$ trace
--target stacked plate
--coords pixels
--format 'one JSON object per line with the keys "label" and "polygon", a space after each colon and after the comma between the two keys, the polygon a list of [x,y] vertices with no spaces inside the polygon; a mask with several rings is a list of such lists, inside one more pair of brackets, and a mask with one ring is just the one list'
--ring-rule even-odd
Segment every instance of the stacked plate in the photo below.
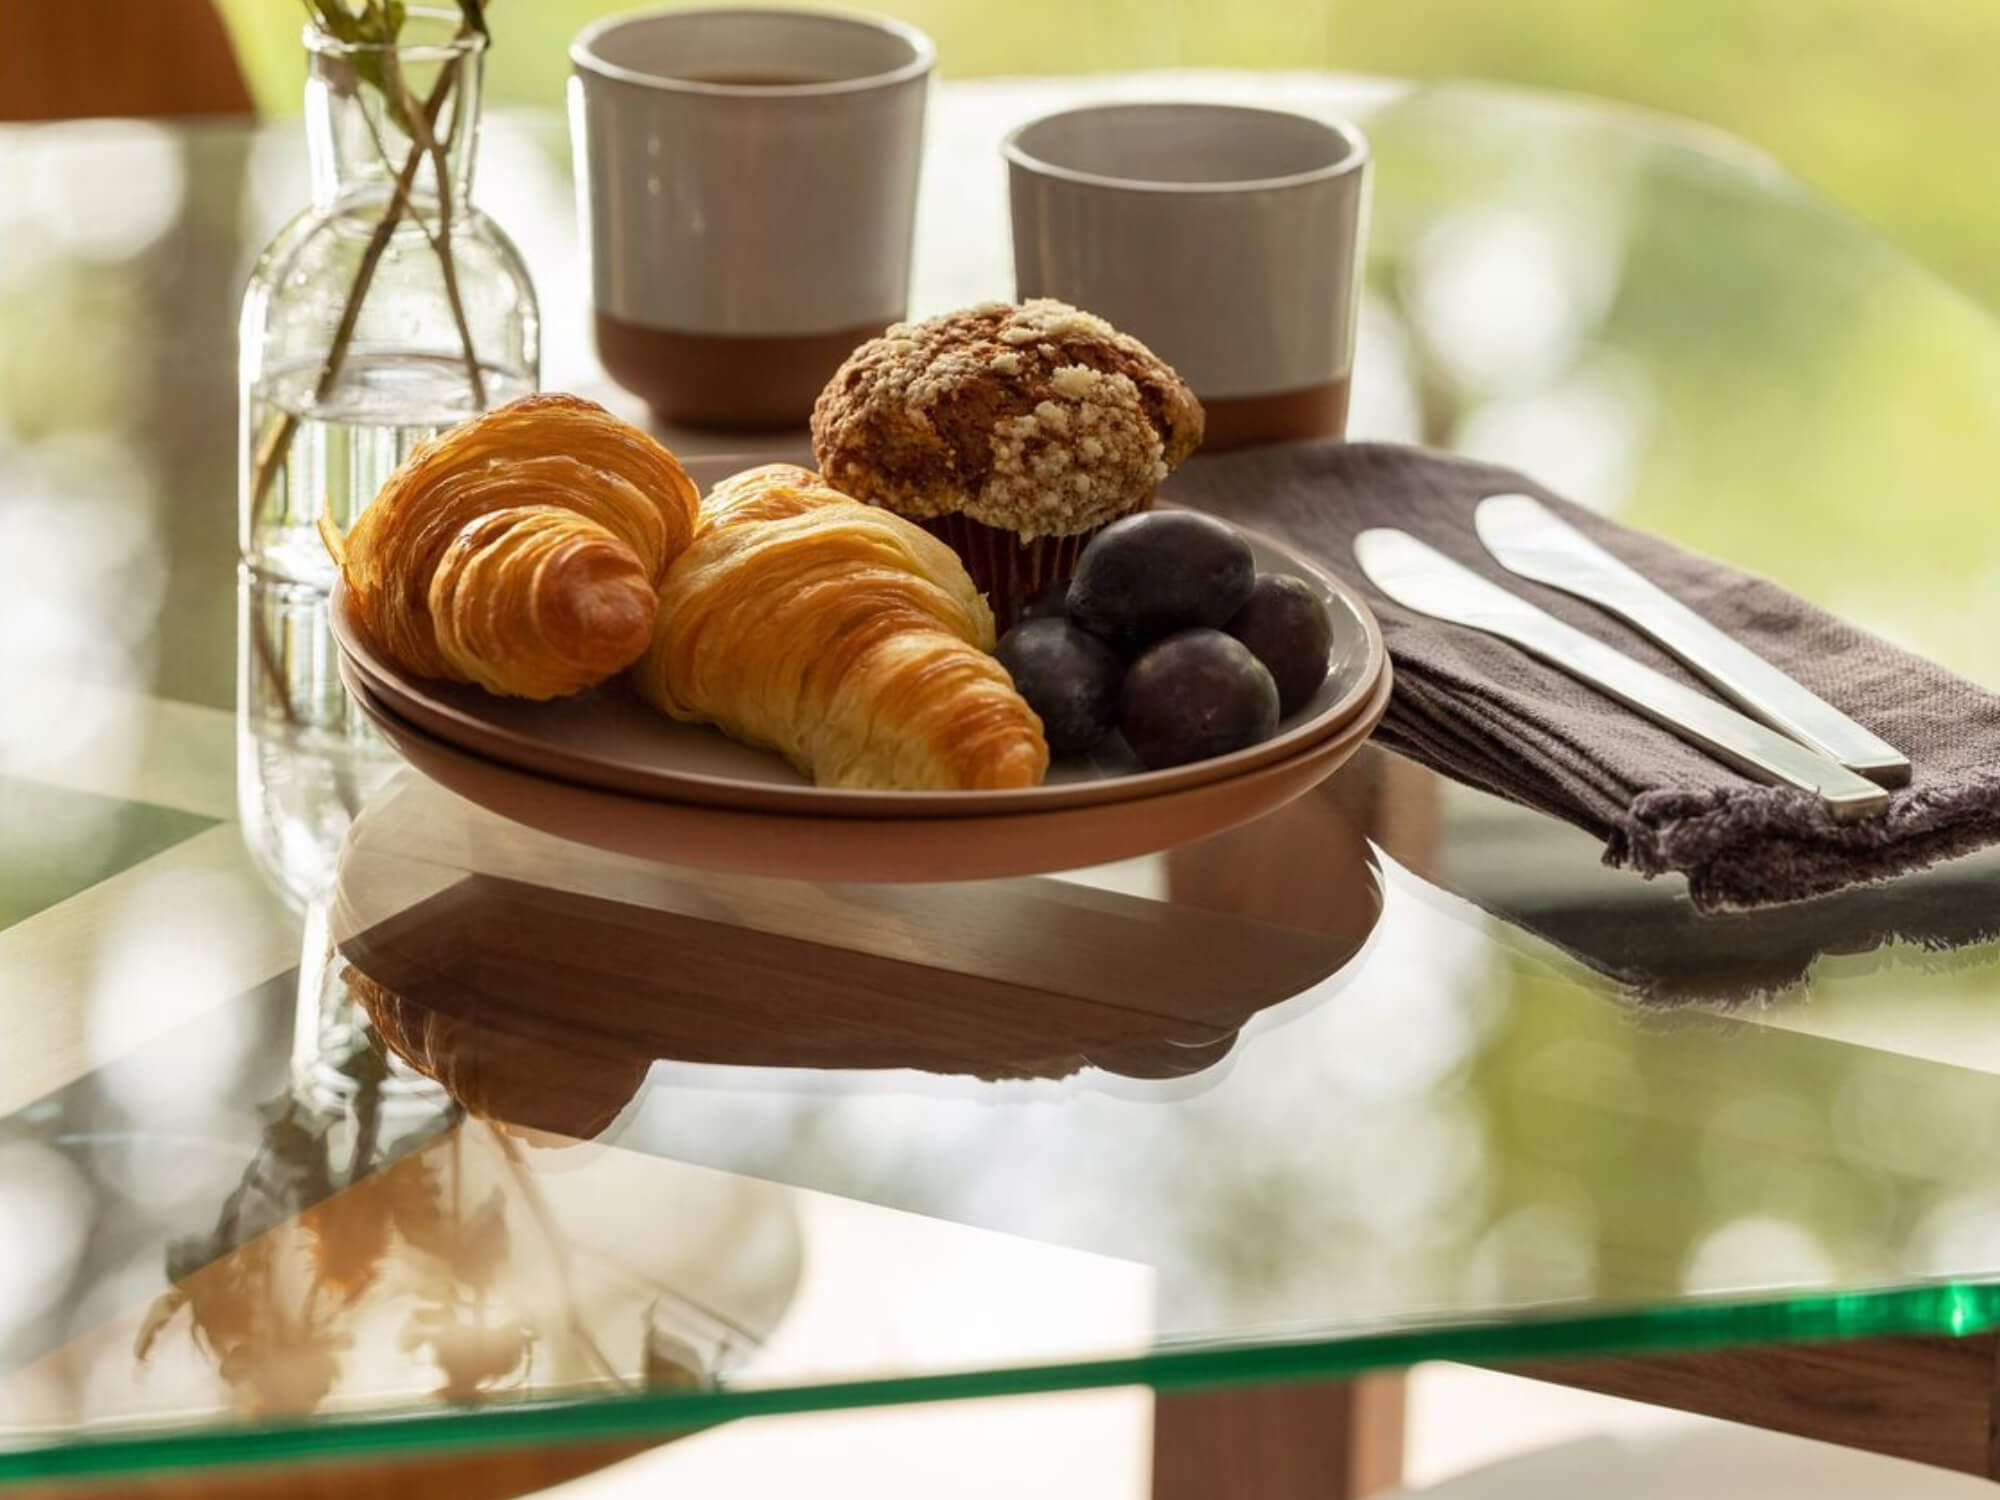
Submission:
{"label": "stacked plate", "polygon": [[[1041,787],[1002,791],[906,792],[817,788],[774,754],[740,745],[711,727],[677,724],[616,683],[577,698],[544,704],[494,697],[475,687],[409,677],[375,654],[357,625],[346,590],[336,586],[331,616],[347,690],[388,741],[425,774],[473,802],[531,827],[598,847],[690,866],[794,878],[865,881],[927,881],[1001,877],[1079,867],[1165,849],[1240,824],[1289,802],[1332,773],[1367,738],[1387,705],[1391,677],[1379,630],[1365,606],[1338,582],[1275,541],[1246,533],[1261,570],[1292,574],[1320,593],[1335,621],[1328,677],[1316,697],[1262,744],[1196,764],[1146,772],[1117,741],[1087,763],[1058,764]],[[704,487],[737,465],[696,461],[689,468]]]}

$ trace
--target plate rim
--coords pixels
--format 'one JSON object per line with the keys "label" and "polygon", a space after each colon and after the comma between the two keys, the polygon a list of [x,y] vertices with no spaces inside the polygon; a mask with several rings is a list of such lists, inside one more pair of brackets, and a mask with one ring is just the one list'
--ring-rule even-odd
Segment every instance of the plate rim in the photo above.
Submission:
{"label": "plate rim", "polygon": [[[1221,816],[1198,832],[1101,856],[943,862],[951,873],[941,873],[934,858],[920,874],[858,874],[848,869],[830,871],[824,854],[804,861],[809,868],[778,869],[765,862],[692,858],[685,848],[662,852],[653,839],[611,842],[579,832],[572,819],[532,819],[473,792],[396,747],[411,771],[497,816],[578,845],[694,869],[709,868],[770,878],[859,884],[936,883],[1044,875],[1167,850],[1254,821],[1307,794],[1364,749],[1389,705],[1393,675],[1380,679],[1360,714],[1331,736],[1279,761],[1250,769],[1237,779],[1284,782],[1287,772],[1303,769],[1310,779],[1241,816]],[[350,681],[359,710],[395,744],[400,737],[418,742],[425,754],[464,763],[475,773],[499,777],[524,791],[539,784],[559,797],[630,810],[617,821],[620,828],[657,827],[659,819],[679,819],[785,837],[823,850],[814,832],[838,830],[848,846],[881,850],[882,836],[904,841],[938,835],[965,819],[829,818],[790,812],[763,812],[655,799],[561,781],[488,758],[430,734],[395,713],[360,681]],[[1096,827],[1117,820],[1145,824],[1131,804],[1101,803],[1051,808],[1035,814],[993,814],[969,821],[997,830],[1011,829],[1013,846],[1055,824]],[[1209,804],[1226,792],[1227,782],[1181,787],[1146,800],[1185,812],[1190,804]],[[982,846],[983,840],[953,839],[953,847]],[[878,867],[889,862],[886,853],[871,856]]]}
{"label": "plate rim", "polygon": [[[592,775],[589,761],[427,695],[421,682],[380,659],[351,616],[352,597],[343,578],[335,578],[328,615],[337,650],[388,709],[435,739],[483,759],[545,779],[642,800],[794,816],[876,820],[1028,815],[1063,808],[1139,800],[1236,776],[1287,759],[1340,730],[1360,712],[1390,666],[1378,619],[1356,590],[1295,547],[1232,521],[1239,533],[1316,578],[1359,622],[1363,637],[1362,669],[1351,687],[1318,715],[1245,749],[1183,765],[1053,785],[1000,789],[902,791],[745,781],[734,777],[660,769]],[[513,756],[499,751],[521,746]]]}

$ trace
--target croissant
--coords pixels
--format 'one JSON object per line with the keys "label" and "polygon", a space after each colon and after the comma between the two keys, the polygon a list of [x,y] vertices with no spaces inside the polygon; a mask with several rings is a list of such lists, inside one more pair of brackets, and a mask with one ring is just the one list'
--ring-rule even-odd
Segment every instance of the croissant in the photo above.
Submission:
{"label": "croissant", "polygon": [[952,550],[914,524],[834,492],[808,471],[773,465],[720,483],[703,508],[696,540],[668,571],[652,641],[633,673],[642,696],[678,720],[714,723],[736,739],[776,750],[822,786],[915,789],[1007,788],[1039,784],[1049,760],[1040,722],[993,656],[993,615]]}
{"label": "croissant", "polygon": [[649,436],[585,399],[551,393],[517,400],[418,445],[395,471],[344,540],[328,535],[360,621],[377,647],[399,667],[415,675],[474,683],[494,693],[536,699],[564,696],[602,682],[631,664],[651,639],[660,581],[692,537],[698,508],[696,489],[674,456]]}
{"label": "croissant", "polygon": [[824,485],[817,473],[793,464],[776,463],[745,470],[719,481],[702,502],[696,525],[697,535],[715,527],[745,522],[783,519],[823,505],[849,503],[851,498]]}

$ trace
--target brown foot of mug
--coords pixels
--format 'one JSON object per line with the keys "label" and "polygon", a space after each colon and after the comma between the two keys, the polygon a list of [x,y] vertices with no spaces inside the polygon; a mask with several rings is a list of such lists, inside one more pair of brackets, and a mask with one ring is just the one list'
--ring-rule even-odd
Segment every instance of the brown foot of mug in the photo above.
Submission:
{"label": "brown foot of mug", "polygon": [[675,425],[726,431],[772,431],[805,427],[818,393],[858,343],[883,333],[889,320],[818,335],[746,336],[688,333],[643,326],[598,311],[595,316],[596,343],[601,363],[614,382],[646,401],[662,421]]}
{"label": "brown foot of mug", "polygon": [[1331,381],[1295,390],[1250,396],[1202,398],[1206,421],[1202,451],[1211,452],[1273,443],[1345,436],[1351,377],[1343,375]]}

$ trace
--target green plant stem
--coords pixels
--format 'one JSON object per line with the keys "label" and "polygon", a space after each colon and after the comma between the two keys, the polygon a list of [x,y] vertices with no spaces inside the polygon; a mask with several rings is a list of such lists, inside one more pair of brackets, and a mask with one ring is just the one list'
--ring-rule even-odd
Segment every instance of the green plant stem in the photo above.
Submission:
{"label": "green plant stem", "polygon": [[[565,1300],[573,1313],[579,1311],[581,1304],[576,1289],[565,1235],[550,1209],[534,1175],[526,1166],[517,1144],[490,1122],[487,1127],[499,1148],[502,1159],[520,1192],[555,1259],[557,1277]],[[579,1337],[586,1355],[608,1381],[621,1389],[631,1389],[578,1316]]]}
{"label": "green plant stem", "polygon": [[[329,400],[337,386],[367,292],[399,220],[407,209],[415,177],[426,155],[420,143],[414,146],[398,174],[390,198],[355,271],[342,314],[315,385],[314,404]],[[254,536],[261,522],[270,487],[296,433],[300,414],[286,410],[268,424],[260,439],[253,467],[250,530]],[[435,120],[457,79],[458,62],[455,58],[444,65],[419,115]]]}
{"label": "green plant stem", "polygon": [[[484,382],[457,283],[455,263],[449,243],[450,222],[448,205],[441,206],[439,228],[433,229],[419,209],[411,207],[409,216],[439,261],[448,301],[459,337],[476,409],[484,409],[486,402]],[[371,139],[385,168],[390,165],[388,148],[374,122],[364,113]],[[399,94],[393,105],[401,115],[409,115],[407,95]],[[455,117],[453,128],[454,136],[459,123]]]}
{"label": "green plant stem", "polygon": [[[409,117],[416,146],[427,154],[433,165],[433,176],[438,199],[438,230],[434,237],[424,228],[437,256],[448,302],[460,338],[475,410],[484,410],[486,403],[485,387],[461,297],[451,239],[453,192],[447,154],[434,129],[435,115],[416,107],[403,81],[400,66],[391,53],[386,63],[385,75],[394,88],[399,111]],[[463,122],[455,115],[452,128],[454,137]],[[456,68],[456,60],[447,66]]]}
{"label": "green plant stem", "polygon": [[283,671],[265,614],[253,592],[249,606],[253,623],[251,638],[261,668],[269,682],[287,727],[296,728],[302,723],[301,714],[292,701],[292,689]]}

